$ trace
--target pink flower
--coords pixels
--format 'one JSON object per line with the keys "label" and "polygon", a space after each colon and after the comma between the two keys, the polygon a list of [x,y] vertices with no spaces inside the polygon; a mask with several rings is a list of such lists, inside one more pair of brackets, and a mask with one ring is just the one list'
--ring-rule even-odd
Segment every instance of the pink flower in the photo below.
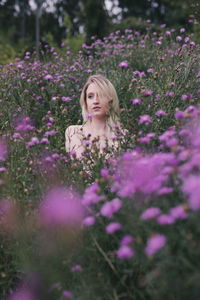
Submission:
{"label": "pink flower", "polygon": [[36,299],[33,295],[31,291],[26,288],[21,288],[17,290],[13,293],[11,294],[13,295],[9,296],[7,300],[36,300]]}
{"label": "pink flower", "polygon": [[176,39],[178,42],[182,41],[182,37],[181,36],[177,36]]}
{"label": "pink flower", "polygon": [[140,117],[139,124],[143,124],[147,125],[153,122],[152,121],[152,120],[150,116],[146,114],[141,116]]}
{"label": "pink flower", "polygon": [[109,176],[109,172],[108,169],[104,169],[106,168],[102,169],[101,170],[101,175],[103,178],[107,178]]}
{"label": "pink flower", "polygon": [[174,223],[174,219],[173,217],[169,215],[163,214],[164,215],[160,215],[157,219],[157,223],[161,225],[170,225]]}
{"label": "pink flower", "polygon": [[123,61],[119,63],[119,67],[123,68],[127,68],[128,66],[128,61],[126,60],[124,61]]}
{"label": "pink flower", "polygon": [[160,209],[156,207],[152,207],[147,209],[142,213],[143,214],[139,217],[143,220],[146,220],[154,218],[158,215],[159,215],[161,211],[160,210]]}
{"label": "pink flower", "polygon": [[122,203],[121,205],[121,200],[118,198],[114,198],[113,200],[105,203],[104,204],[101,208],[101,215],[106,216],[104,217],[110,218],[112,217],[114,213],[120,210]]}
{"label": "pink flower", "polygon": [[145,95],[143,96],[151,96],[153,93],[153,91],[149,90],[145,90],[143,94]]}
{"label": "pink flower", "polygon": [[72,292],[68,290],[64,290],[63,293],[63,297],[67,299],[71,299],[72,297]]}
{"label": "pink flower", "polygon": [[183,205],[179,205],[170,209],[170,215],[175,219],[185,219],[189,216],[188,215],[185,211]]}
{"label": "pink flower", "polygon": [[140,105],[142,103],[142,99],[136,98],[134,99],[132,99],[130,100],[133,105]]}
{"label": "pink flower", "polygon": [[45,80],[49,80],[53,79],[53,76],[49,74],[47,74],[44,78]]}
{"label": "pink flower", "polygon": [[120,228],[121,230],[121,224],[116,222],[114,222],[110,223],[106,228],[106,232],[109,234],[112,234],[119,230]]}
{"label": "pink flower", "polygon": [[78,264],[76,265],[71,268],[71,272],[73,273],[78,271],[82,271],[82,269],[81,265]]}
{"label": "pink flower", "polygon": [[145,252],[147,256],[151,256],[152,255],[158,251],[162,248],[163,248],[166,242],[166,237],[162,234],[155,234],[155,235],[149,238],[147,242],[147,245],[145,249]]}
{"label": "pink flower", "polygon": [[188,99],[188,96],[184,94],[184,95],[181,96],[181,100],[184,101]]}
{"label": "pink flower", "polygon": [[179,111],[175,113],[175,118],[178,119],[183,119],[185,117],[185,113],[181,111]]}
{"label": "pink flower", "polygon": [[67,102],[71,101],[71,98],[69,97],[64,97],[64,96],[61,98],[63,102]]}
{"label": "pink flower", "polygon": [[7,147],[5,143],[1,140],[0,141],[0,162],[3,161],[7,160],[6,159],[7,153]]}
{"label": "pink flower", "polygon": [[129,235],[125,235],[122,239],[120,243],[122,245],[129,245],[132,241],[132,237]]}
{"label": "pink flower", "polygon": [[156,114],[156,116],[160,117],[161,116],[165,116],[166,114],[166,112],[162,110],[158,110],[155,114]]}
{"label": "pink flower", "polygon": [[134,251],[133,250],[130,246],[126,245],[122,245],[117,252],[117,257],[120,259],[129,259],[134,255]]}
{"label": "pink flower", "polygon": [[79,195],[73,192],[61,187],[55,187],[49,191],[41,203],[39,209],[39,213],[40,221],[43,225],[48,226],[75,226],[80,225],[83,218],[84,211],[82,205],[81,206]]}
{"label": "pink flower", "polygon": [[95,222],[95,218],[93,216],[89,216],[85,218],[82,223],[84,224],[82,225],[88,226],[86,227],[93,226]]}
{"label": "pink flower", "polygon": [[86,189],[82,199],[82,204],[86,206],[91,206],[89,205],[95,204],[103,200],[104,198],[104,196],[100,195],[98,195],[99,186],[97,182],[92,183],[87,189]]}
{"label": "pink flower", "polygon": [[182,187],[183,192],[188,196],[188,198],[187,200],[191,209],[195,211],[200,209],[200,196],[199,198],[200,192],[200,176],[198,175],[189,175],[185,180]]}

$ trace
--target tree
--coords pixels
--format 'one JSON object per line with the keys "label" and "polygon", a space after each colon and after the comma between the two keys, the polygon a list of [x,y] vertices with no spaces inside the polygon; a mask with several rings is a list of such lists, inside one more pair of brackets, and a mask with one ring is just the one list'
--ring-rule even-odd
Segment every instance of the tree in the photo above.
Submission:
{"label": "tree", "polygon": [[163,23],[167,23],[168,26],[175,26],[178,24],[182,25],[186,25],[187,21],[187,17],[190,7],[191,1],[189,0],[184,1],[180,0],[118,0],[119,6],[122,10],[122,14],[123,18],[129,17],[130,16],[139,18],[142,20],[150,19],[154,23],[160,24]]}
{"label": "tree", "polygon": [[87,43],[91,43],[91,36],[95,36],[99,38],[102,38],[108,34],[110,25],[110,19],[107,10],[106,11],[104,0],[95,0],[97,1],[91,0],[82,0],[82,18],[85,29],[86,35],[86,41]]}

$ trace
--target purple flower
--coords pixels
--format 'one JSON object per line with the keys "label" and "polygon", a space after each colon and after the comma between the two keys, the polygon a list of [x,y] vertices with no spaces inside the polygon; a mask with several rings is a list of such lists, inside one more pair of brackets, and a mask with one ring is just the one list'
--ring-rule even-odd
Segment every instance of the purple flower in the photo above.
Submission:
{"label": "purple flower", "polygon": [[143,124],[147,125],[153,122],[152,121],[152,120],[150,116],[146,114],[141,116],[140,117],[139,124]]}
{"label": "purple flower", "polygon": [[146,220],[154,218],[158,215],[159,215],[161,211],[160,210],[160,209],[156,207],[152,207],[147,209],[142,213],[143,214],[139,217],[143,220]]}
{"label": "purple flower", "polygon": [[125,235],[121,240],[120,245],[129,245],[132,241],[132,237],[129,235]]}
{"label": "purple flower", "polygon": [[23,138],[20,133],[17,133],[17,132],[13,134],[13,139],[18,139],[23,140]]}
{"label": "purple flower", "polygon": [[155,116],[159,116],[158,117],[167,115],[165,111],[161,110],[158,110],[155,114],[157,115]]}
{"label": "purple flower", "polygon": [[134,251],[133,250],[130,246],[126,245],[121,245],[117,252],[117,257],[120,259],[129,259],[134,255]]}
{"label": "purple flower", "polygon": [[147,73],[153,73],[153,69],[151,68],[150,67],[147,71]]}
{"label": "purple flower", "polygon": [[101,170],[101,176],[104,178],[108,178],[109,174],[109,173],[108,169],[104,169],[106,168],[102,169]]}
{"label": "purple flower", "polygon": [[78,264],[76,265],[71,268],[71,272],[73,273],[78,271],[82,271],[82,269],[81,265]]}
{"label": "purple flower", "polygon": [[178,119],[183,119],[185,117],[185,113],[181,111],[179,111],[175,113],[175,118]]}
{"label": "purple flower", "polygon": [[9,296],[7,300],[36,300],[36,298],[35,298],[30,290],[23,288],[21,288],[16,291],[10,296]]}
{"label": "purple flower", "polygon": [[185,212],[184,207],[183,205],[179,205],[170,209],[170,215],[175,219],[186,219],[188,216],[189,215]]}
{"label": "purple flower", "polygon": [[5,161],[7,156],[7,147],[5,143],[1,140],[0,141],[0,162],[3,161]]}
{"label": "purple flower", "polygon": [[144,96],[151,96],[153,93],[153,91],[146,89],[148,90],[146,90],[143,92]]}
{"label": "purple flower", "polygon": [[82,205],[81,206],[79,195],[73,192],[61,187],[55,187],[49,191],[41,203],[39,209],[39,213],[40,221],[43,225],[48,226],[75,226],[80,225],[83,218],[84,211]]}
{"label": "purple flower", "polygon": [[103,200],[105,196],[99,195],[98,196],[99,186],[97,182],[95,182],[93,183],[86,189],[82,199],[82,204],[86,206],[91,206],[89,205],[95,204]]}
{"label": "purple flower", "polygon": [[71,299],[72,297],[72,292],[68,290],[64,290],[63,293],[63,297],[67,299]]}
{"label": "purple flower", "polygon": [[188,96],[184,94],[181,96],[181,100],[184,101],[188,99]]}
{"label": "purple flower", "polygon": [[182,41],[182,37],[181,36],[177,36],[176,39],[178,42]]}
{"label": "purple flower", "polygon": [[130,100],[133,105],[140,105],[142,103],[142,99],[136,98],[134,99],[132,99]]}
{"label": "purple flower", "polygon": [[118,66],[122,68],[126,68],[130,65],[128,65],[128,61],[126,60],[121,62],[120,62]]}
{"label": "purple flower", "polygon": [[174,189],[171,187],[163,187],[161,188],[160,188],[157,194],[159,195],[163,195],[167,194],[172,193]]}
{"label": "purple flower", "polygon": [[83,222],[83,226],[84,225],[88,227],[91,226],[93,226],[95,222],[95,218],[93,216],[89,216],[84,219],[83,220],[82,224]]}
{"label": "purple flower", "polygon": [[157,223],[161,225],[170,225],[174,223],[174,218],[172,216],[164,214],[160,215],[157,219]]}
{"label": "purple flower", "polygon": [[4,167],[0,167],[0,173],[7,171],[6,170],[6,168]]}
{"label": "purple flower", "polygon": [[110,223],[110,224],[106,226],[106,231],[108,234],[112,234],[121,229],[121,224],[116,222],[114,222]]}
{"label": "purple flower", "polygon": [[46,138],[42,138],[40,142],[42,144],[50,144],[49,140]]}
{"label": "purple flower", "polygon": [[69,97],[64,97],[64,96],[61,98],[63,102],[67,102],[71,101],[71,98]]}
{"label": "purple flower", "polygon": [[111,218],[115,212],[119,211],[119,208],[120,210],[122,203],[121,205],[121,200],[118,198],[114,198],[113,200],[105,203],[103,205],[101,208],[101,215],[102,215],[108,218]]}
{"label": "purple flower", "polygon": [[187,201],[191,209],[195,211],[200,209],[200,196],[199,198],[200,192],[200,176],[198,175],[189,175],[184,181],[182,188],[183,191],[188,197]]}
{"label": "purple flower", "polygon": [[52,80],[53,78],[53,76],[49,74],[48,74],[43,78],[46,80]]}
{"label": "purple flower", "polygon": [[145,252],[147,256],[151,256],[152,255],[162,248],[163,248],[166,242],[166,237],[162,234],[155,234],[155,235],[149,238],[147,242],[147,245],[145,249]]}

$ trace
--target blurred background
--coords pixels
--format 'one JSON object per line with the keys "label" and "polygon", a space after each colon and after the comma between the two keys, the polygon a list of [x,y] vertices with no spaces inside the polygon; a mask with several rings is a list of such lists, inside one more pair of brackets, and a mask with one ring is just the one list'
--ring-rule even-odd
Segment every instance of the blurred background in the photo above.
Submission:
{"label": "blurred background", "polygon": [[199,8],[199,1],[167,0],[91,0],[0,0],[0,64],[5,64],[11,62],[16,57],[23,57],[26,51],[39,53],[39,47],[43,48],[47,44],[52,47],[60,48],[64,45],[69,46],[70,50],[75,54],[80,50],[83,43],[91,44],[91,37],[101,38],[116,30],[132,29],[136,31],[146,31],[147,24],[158,32],[161,27],[173,28],[182,27],[195,34],[195,38],[199,41],[200,31],[200,27],[198,22],[200,17]]}

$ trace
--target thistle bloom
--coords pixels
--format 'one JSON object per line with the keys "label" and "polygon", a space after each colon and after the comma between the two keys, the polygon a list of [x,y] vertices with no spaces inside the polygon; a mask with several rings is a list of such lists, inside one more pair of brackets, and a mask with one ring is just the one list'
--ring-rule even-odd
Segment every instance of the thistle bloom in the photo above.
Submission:
{"label": "thistle bloom", "polygon": [[164,214],[159,216],[158,215],[157,222],[158,224],[163,225],[170,225],[174,223],[174,219],[173,217],[169,215]]}
{"label": "thistle bloom", "polygon": [[108,218],[111,218],[116,211],[117,213],[120,209],[122,204],[121,205],[121,200],[118,198],[116,198],[111,201],[104,203],[104,204],[101,208],[101,215],[102,215]]}
{"label": "thistle bloom", "polygon": [[72,292],[68,290],[64,290],[63,293],[63,297],[67,299],[71,299],[72,297]]}
{"label": "thistle bloom", "polygon": [[142,213],[143,214],[139,217],[143,220],[146,220],[154,218],[158,215],[159,215],[161,211],[160,210],[160,209],[156,207],[152,207],[147,209]]}
{"label": "thistle bloom", "polygon": [[95,204],[103,200],[104,198],[104,196],[100,195],[98,195],[99,186],[97,182],[92,183],[87,189],[86,189],[82,199],[82,204],[86,206],[91,206],[89,205]]}
{"label": "thistle bloom", "polygon": [[191,209],[195,211],[200,209],[200,196],[199,198],[200,192],[200,176],[198,175],[189,175],[189,176],[185,178],[182,188],[183,192],[188,196],[187,200],[189,205]]}
{"label": "thistle bloom", "polygon": [[33,296],[32,292],[27,289],[23,288],[20,289],[16,291],[10,296],[9,295],[8,300],[35,300],[37,299]]}
{"label": "thistle bloom", "polygon": [[0,139],[0,162],[3,161],[5,161],[7,154],[7,149],[6,144],[2,141]]}
{"label": "thistle bloom", "polygon": [[162,110],[158,110],[155,114],[156,114],[156,116],[160,117],[161,116],[165,116],[166,114],[166,112]]}
{"label": "thistle bloom", "polygon": [[122,245],[118,250],[117,253],[117,257],[120,259],[129,259],[134,255],[134,251],[133,250],[130,246],[126,245]]}
{"label": "thistle bloom", "polygon": [[163,248],[166,242],[166,237],[162,234],[155,234],[155,235],[149,238],[147,242],[147,245],[145,249],[145,254],[148,256],[150,256],[154,254],[162,248]]}
{"label": "thistle bloom", "polygon": [[79,196],[75,193],[64,188],[60,187],[55,187],[48,192],[43,200],[40,205],[39,210],[39,215],[40,221],[43,225],[48,226],[75,226],[80,225],[83,218],[84,212],[82,205],[81,205]]}
{"label": "thistle bloom", "polygon": [[125,235],[122,239],[120,243],[122,245],[129,245],[132,241],[132,237],[129,235]]}
{"label": "thistle bloom", "polygon": [[88,226],[86,227],[93,226],[95,222],[95,218],[93,216],[89,216],[85,218],[82,223],[84,224],[82,225]]}
{"label": "thistle bloom", "polygon": [[119,67],[123,68],[127,68],[128,66],[128,61],[126,60],[124,61],[123,61],[119,63]]}
{"label": "thistle bloom", "polygon": [[152,120],[150,116],[146,114],[141,116],[140,117],[139,124],[143,124],[147,125],[153,122],[152,121]]}
{"label": "thistle bloom", "polygon": [[184,208],[183,205],[179,205],[170,209],[170,215],[175,219],[186,219],[188,216],[188,214],[186,213]]}
{"label": "thistle bloom", "polygon": [[116,222],[114,222],[110,223],[106,228],[106,232],[109,234],[112,234],[119,230],[120,228],[121,230],[121,224]]}
{"label": "thistle bloom", "polygon": [[82,271],[82,269],[81,265],[78,264],[76,265],[71,268],[71,272],[73,273],[78,271]]}

